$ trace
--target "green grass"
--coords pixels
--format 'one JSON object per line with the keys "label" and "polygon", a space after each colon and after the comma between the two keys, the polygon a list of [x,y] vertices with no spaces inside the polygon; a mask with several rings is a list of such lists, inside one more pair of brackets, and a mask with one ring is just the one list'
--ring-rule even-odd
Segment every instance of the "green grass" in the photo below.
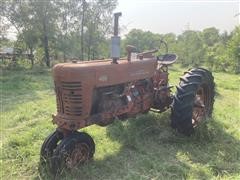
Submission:
{"label": "green grass", "polygon": [[[204,124],[192,137],[185,137],[172,130],[169,125],[169,119],[170,111],[160,114],[151,113],[132,119],[122,122],[117,121],[106,127],[92,126],[82,129],[87,132],[94,138],[96,145],[96,152],[93,161],[67,175],[66,179],[145,179],[240,179],[240,120],[239,87],[240,81],[239,76],[223,73],[214,73],[217,87],[217,93],[215,101],[213,117],[208,124]],[[56,111],[52,79],[50,70],[45,70],[33,69],[35,70],[17,71],[3,71],[1,78],[1,125],[0,129],[1,133],[1,167],[0,169],[1,179],[40,179],[38,170],[39,162],[39,153],[42,142],[55,128],[51,121],[51,114]],[[178,78],[184,70],[176,66],[170,68],[170,80],[171,84],[178,84]],[[47,180],[52,177],[46,177]]]}

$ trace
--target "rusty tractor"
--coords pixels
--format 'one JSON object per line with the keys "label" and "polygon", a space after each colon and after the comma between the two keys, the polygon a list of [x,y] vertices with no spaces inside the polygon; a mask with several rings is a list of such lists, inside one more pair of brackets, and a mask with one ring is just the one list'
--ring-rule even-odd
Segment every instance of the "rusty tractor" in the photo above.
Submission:
{"label": "rusty tractor", "polygon": [[168,81],[168,66],[176,61],[177,57],[175,54],[166,54],[159,56],[153,56],[158,50],[156,49],[145,52],[137,53],[135,46],[127,46],[126,50],[128,54],[126,58],[120,58],[120,38],[118,35],[118,19],[121,13],[116,13],[114,20],[114,35],[111,40],[112,45],[111,54],[112,59],[106,60],[97,60],[85,62],[74,61],[55,65],[53,69],[53,76],[54,80],[57,105],[57,112],[53,117],[53,123],[57,125],[57,129],[45,139],[41,149],[41,160],[48,164],[51,170],[56,173],[63,169],[71,169],[92,159],[95,151],[95,143],[88,133],[76,131],[82,128],[95,124],[102,126],[106,126],[116,120],[123,120],[144,113],[151,111],[161,113],[171,107],[171,126],[179,132],[187,135],[191,135],[196,127],[204,120],[212,114],[214,98],[214,79],[212,75],[208,70],[201,68],[196,68],[188,70],[180,79],[175,95],[171,95],[171,87]]}

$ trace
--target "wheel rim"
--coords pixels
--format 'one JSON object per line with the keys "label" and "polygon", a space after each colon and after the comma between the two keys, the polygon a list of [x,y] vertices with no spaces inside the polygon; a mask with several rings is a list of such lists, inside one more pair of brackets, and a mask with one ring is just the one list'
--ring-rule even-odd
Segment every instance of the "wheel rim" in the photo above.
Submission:
{"label": "wheel rim", "polygon": [[193,109],[192,118],[192,123],[193,127],[195,127],[199,125],[199,123],[205,119],[208,113],[209,101],[209,90],[207,86],[203,84],[198,88],[195,96]]}
{"label": "wheel rim", "polygon": [[86,162],[89,158],[89,146],[85,143],[77,143],[74,148],[70,154],[66,159],[66,166],[70,169],[71,169],[82,163]]}

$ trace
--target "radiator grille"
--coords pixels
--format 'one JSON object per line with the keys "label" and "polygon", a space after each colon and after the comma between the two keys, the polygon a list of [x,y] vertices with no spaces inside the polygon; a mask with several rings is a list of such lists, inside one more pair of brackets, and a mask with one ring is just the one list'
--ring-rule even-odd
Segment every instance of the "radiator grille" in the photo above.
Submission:
{"label": "radiator grille", "polygon": [[58,111],[67,115],[72,116],[81,116],[82,114],[82,87],[81,82],[61,82],[61,92],[59,95],[58,91],[56,91],[58,99],[57,101],[58,107]]}

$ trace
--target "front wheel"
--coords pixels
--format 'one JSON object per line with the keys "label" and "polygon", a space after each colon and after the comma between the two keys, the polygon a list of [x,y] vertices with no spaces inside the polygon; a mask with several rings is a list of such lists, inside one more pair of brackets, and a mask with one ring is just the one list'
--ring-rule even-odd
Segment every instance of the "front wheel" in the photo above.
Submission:
{"label": "front wheel", "polygon": [[177,91],[174,97],[172,106],[171,111],[172,109],[171,120],[171,126],[176,129],[181,133],[186,135],[190,135],[194,132],[194,128],[198,126],[202,121],[211,116],[213,108],[214,98],[215,93],[214,92],[214,79],[212,75],[208,70],[201,68],[195,68],[197,69],[192,69],[187,72],[180,78],[180,82],[177,87]]}
{"label": "front wheel", "polygon": [[56,174],[60,173],[63,169],[67,169],[70,170],[76,168],[77,166],[85,163],[92,159],[95,151],[95,144],[91,136],[84,132],[78,132],[76,131],[69,135],[65,138],[62,141],[58,146],[55,151],[53,155],[52,162],[52,171],[55,175]]}
{"label": "front wheel", "polygon": [[58,143],[63,139],[63,134],[57,130],[56,130],[48,136],[43,143],[41,148],[40,155],[40,161],[42,164],[46,164],[48,163],[50,158],[52,157],[53,153],[57,147]]}

